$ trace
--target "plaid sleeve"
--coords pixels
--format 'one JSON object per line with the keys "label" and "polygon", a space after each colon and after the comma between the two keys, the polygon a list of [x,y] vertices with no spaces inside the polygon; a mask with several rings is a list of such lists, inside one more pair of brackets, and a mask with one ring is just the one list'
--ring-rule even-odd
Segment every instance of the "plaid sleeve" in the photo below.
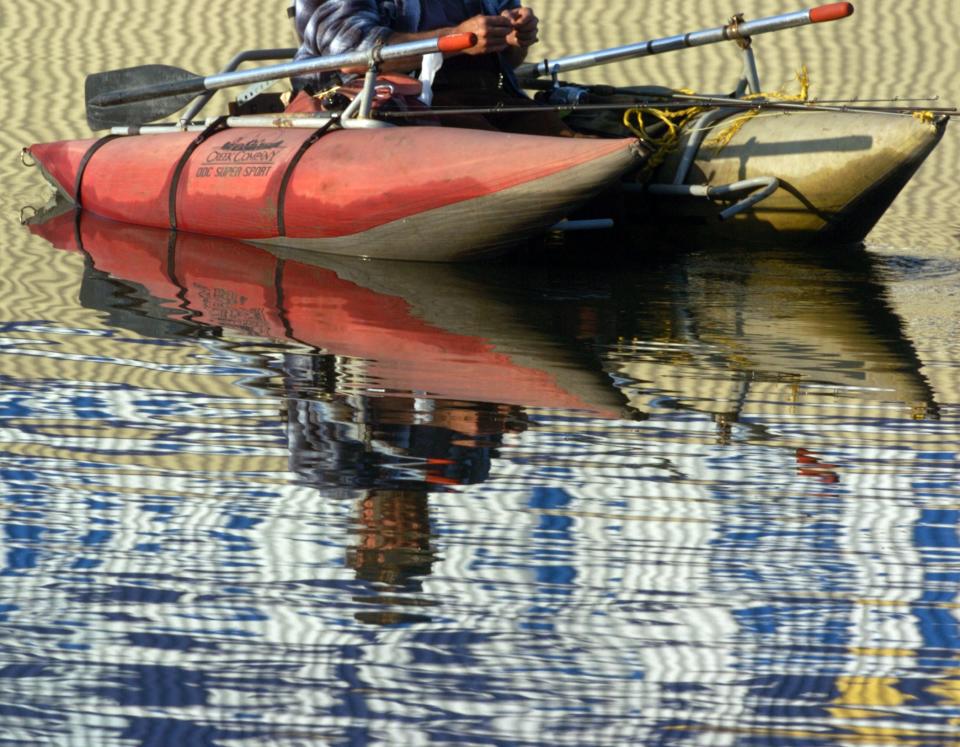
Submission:
{"label": "plaid sleeve", "polygon": [[393,31],[385,23],[376,0],[295,0],[295,24],[302,41],[301,55],[305,52],[313,56],[334,54],[369,49],[376,43],[387,38]]}

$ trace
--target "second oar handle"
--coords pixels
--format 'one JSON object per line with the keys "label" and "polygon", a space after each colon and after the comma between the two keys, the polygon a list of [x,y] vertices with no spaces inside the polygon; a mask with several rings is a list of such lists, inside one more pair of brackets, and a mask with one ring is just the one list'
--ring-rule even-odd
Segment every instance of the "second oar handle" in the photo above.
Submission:
{"label": "second oar handle", "polygon": [[814,8],[731,24],[725,26],[666,37],[629,45],[520,66],[515,72],[519,78],[530,78],[563,73],[609,63],[659,54],[666,52],[743,38],[805,25],[842,19],[853,14],[854,6],[849,2],[838,2]]}
{"label": "second oar handle", "polygon": [[319,57],[239,71],[225,72],[204,77],[194,76],[105,93],[89,102],[93,106],[108,107],[160,98],[220,89],[271,80],[291,78],[315,73],[368,65],[372,61],[377,63],[409,57],[415,57],[438,52],[451,54],[463,51],[477,45],[477,36],[471,33],[462,33],[375,48],[371,50]]}

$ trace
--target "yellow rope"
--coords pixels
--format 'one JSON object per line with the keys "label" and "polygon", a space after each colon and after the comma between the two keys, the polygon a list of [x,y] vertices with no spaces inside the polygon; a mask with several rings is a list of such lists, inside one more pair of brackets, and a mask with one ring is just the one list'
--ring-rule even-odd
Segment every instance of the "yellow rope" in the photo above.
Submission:
{"label": "yellow rope", "polygon": [[343,86],[339,85],[335,85],[323,91],[313,94],[313,98],[323,101],[326,97],[335,93]]}
{"label": "yellow rope", "polygon": [[[633,134],[655,149],[644,169],[641,178],[652,172],[678,147],[684,128],[700,114],[712,107],[693,106],[682,110],[666,110],[649,107],[638,107],[629,109],[624,112],[623,123]],[[800,84],[800,91],[796,94],[788,94],[782,90],[771,93],[756,93],[739,100],[773,100],[802,102],[809,100],[810,82],[807,67],[803,66],[796,76]],[[733,119],[728,126],[715,136],[710,142],[718,151],[725,147],[748,121],[760,113],[760,109],[753,109]],[[666,132],[660,137],[650,137],[644,121],[644,115],[666,124]],[[695,95],[691,89],[679,89],[679,93]]]}
{"label": "yellow rope", "polygon": [[[800,91],[796,94],[787,94],[783,89],[770,93],[756,93],[743,97],[743,100],[770,100],[800,102],[805,102],[809,100],[810,79],[807,68],[805,64],[796,75],[796,79],[800,84]],[[706,144],[713,146],[718,152],[728,145],[745,124],[760,113],[761,109],[752,109],[734,118],[728,125]]]}
{"label": "yellow rope", "polygon": [[[312,95],[314,98],[322,101],[325,97],[334,93],[342,87],[338,85]],[[284,106],[285,107],[289,105],[294,96],[292,91],[285,91],[281,96],[281,101]]]}
{"label": "yellow rope", "polygon": [[[623,123],[632,133],[653,148],[654,152],[645,165],[644,174],[650,173],[664,161],[668,154],[677,148],[683,130],[694,118],[706,109],[701,106],[693,106],[682,110],[666,110],[648,107],[627,109],[624,113]],[[649,135],[643,120],[644,115],[652,117],[666,125],[666,131],[662,136],[654,137]],[[679,93],[693,95],[694,91],[680,88]]]}

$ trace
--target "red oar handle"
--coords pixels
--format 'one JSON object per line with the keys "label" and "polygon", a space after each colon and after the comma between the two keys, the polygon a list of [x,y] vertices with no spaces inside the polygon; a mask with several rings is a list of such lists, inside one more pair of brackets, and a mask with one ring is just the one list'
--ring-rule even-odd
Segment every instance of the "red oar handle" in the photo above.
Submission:
{"label": "red oar handle", "polygon": [[855,10],[853,4],[849,2],[838,2],[810,9],[810,23],[816,23],[834,21],[851,16]]}
{"label": "red oar handle", "polygon": [[451,54],[464,51],[471,48],[476,45],[478,40],[476,34],[472,33],[461,33],[457,34],[451,34],[439,37],[437,47],[440,52]]}

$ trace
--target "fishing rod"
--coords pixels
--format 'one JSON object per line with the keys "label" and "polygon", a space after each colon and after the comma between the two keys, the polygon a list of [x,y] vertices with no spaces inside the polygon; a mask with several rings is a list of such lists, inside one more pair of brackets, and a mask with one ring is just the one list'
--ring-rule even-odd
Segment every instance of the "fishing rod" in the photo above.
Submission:
{"label": "fishing rod", "polygon": [[441,107],[419,110],[389,111],[377,111],[374,116],[385,119],[406,119],[466,115],[492,115],[546,112],[569,113],[583,111],[621,110],[635,108],[682,109],[697,106],[745,110],[806,111],[908,115],[929,112],[937,116],[954,117],[960,113],[957,108],[951,107],[934,108],[917,106],[891,107],[887,106],[866,106],[824,105],[813,102],[809,103],[768,100],[727,99],[720,97],[705,97],[677,95],[678,101],[666,101],[654,98],[605,104],[580,104],[497,106],[485,107]]}
{"label": "fishing rod", "polygon": [[[525,82],[523,87],[533,90],[550,92],[556,88],[571,88],[578,89],[601,96],[632,95],[641,98],[675,98],[685,94],[681,91],[663,86],[614,86],[606,84],[587,84],[563,81],[537,81]],[[799,103],[828,104],[871,104],[905,102],[936,102],[941,101],[940,95],[911,96],[899,96],[876,98],[847,97],[841,98],[814,98]],[[687,94],[700,98],[727,99],[733,96],[701,94]]]}
{"label": "fishing rod", "polygon": [[[695,103],[718,107],[739,106],[743,108],[754,108],[848,112],[907,114],[926,112],[954,116],[958,114],[958,109],[954,107],[901,106],[885,106],[830,104],[814,100],[808,101],[790,101],[764,98],[746,99],[735,99],[674,92],[663,97],[689,104]],[[649,98],[656,99],[659,95],[653,94]]]}
{"label": "fishing rod", "polygon": [[826,99],[820,98],[810,99],[810,103],[821,104],[872,104],[883,103],[906,102],[929,102],[940,101],[940,96],[915,97],[898,97],[900,96],[885,98],[858,98],[860,97],[848,98]]}

